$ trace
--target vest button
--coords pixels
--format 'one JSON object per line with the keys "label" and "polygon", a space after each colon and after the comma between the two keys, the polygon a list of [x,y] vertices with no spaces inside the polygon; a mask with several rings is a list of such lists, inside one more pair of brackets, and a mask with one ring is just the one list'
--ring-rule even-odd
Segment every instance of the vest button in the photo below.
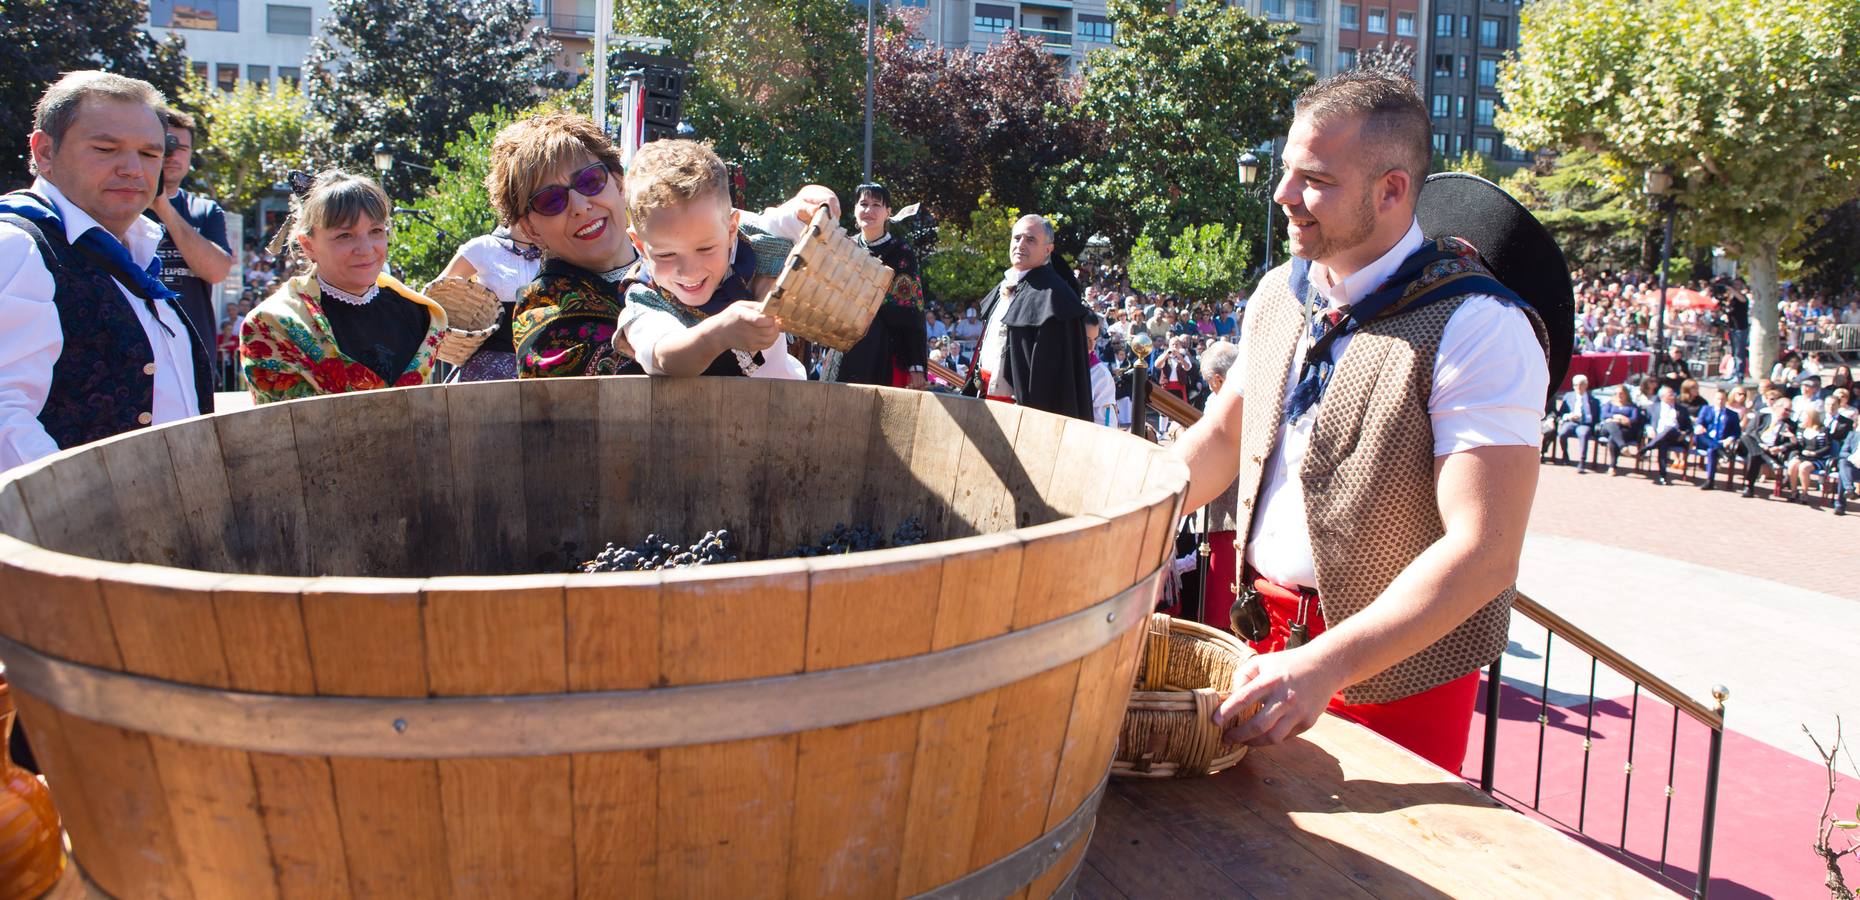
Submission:
{"label": "vest button", "polygon": [[148,375],[154,375],[156,371],[156,363],[150,362],[143,367],[143,374]]}
{"label": "vest button", "polygon": [[149,412],[143,412],[137,415],[137,422],[142,425],[148,425],[152,423],[152,414]]}

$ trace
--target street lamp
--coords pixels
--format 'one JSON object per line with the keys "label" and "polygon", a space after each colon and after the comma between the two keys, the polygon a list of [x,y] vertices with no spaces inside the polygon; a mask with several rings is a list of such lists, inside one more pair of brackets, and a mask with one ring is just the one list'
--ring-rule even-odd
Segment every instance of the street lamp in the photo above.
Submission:
{"label": "street lamp", "polygon": [[[1266,210],[1266,221],[1264,239],[1263,271],[1271,271],[1272,203],[1271,195],[1273,182],[1270,155],[1266,161],[1266,178],[1263,192]],[[1261,171],[1261,160],[1253,151],[1248,151],[1239,159],[1239,175],[1242,185],[1249,187],[1258,182]]]}
{"label": "street lamp", "polygon": [[434,172],[431,167],[405,160],[397,160],[392,148],[382,142],[378,142],[373,148],[372,154],[375,167],[384,177],[397,162],[404,166],[425,171],[429,173]]}
{"label": "street lamp", "polygon": [[1672,250],[1675,210],[1676,205],[1673,193],[1674,179],[1669,169],[1663,165],[1647,168],[1644,174],[1643,192],[1653,200],[1657,209],[1665,214],[1664,232],[1659,279],[1659,297],[1654,340],[1655,372],[1665,349],[1664,326],[1667,304],[1668,267]]}

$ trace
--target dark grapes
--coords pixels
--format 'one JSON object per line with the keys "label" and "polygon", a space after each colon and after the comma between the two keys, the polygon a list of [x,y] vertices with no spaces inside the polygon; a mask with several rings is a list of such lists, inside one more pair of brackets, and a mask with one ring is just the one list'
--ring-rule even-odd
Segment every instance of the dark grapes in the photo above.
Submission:
{"label": "dark grapes", "polygon": [[[632,547],[622,547],[609,542],[595,558],[578,565],[575,570],[584,573],[658,570],[699,566],[739,561],[733,535],[727,528],[707,532],[694,543],[685,546],[653,532]],[[799,546],[785,556],[809,558],[915,545],[926,540],[927,530],[918,516],[910,516],[888,538],[876,527],[869,525],[850,526],[840,522],[813,543]]]}

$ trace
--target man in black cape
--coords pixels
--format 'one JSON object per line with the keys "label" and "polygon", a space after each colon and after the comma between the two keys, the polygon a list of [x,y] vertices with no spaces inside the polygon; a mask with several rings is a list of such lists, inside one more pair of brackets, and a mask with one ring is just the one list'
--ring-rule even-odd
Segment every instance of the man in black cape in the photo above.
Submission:
{"label": "man in black cape", "polygon": [[981,317],[986,325],[972,374],[970,393],[1087,420],[1091,420],[1091,392],[1085,335],[1086,309],[1068,272],[1060,272],[1053,264],[1053,228],[1040,216],[1029,214],[1016,222],[1010,240],[1011,268],[1004,274],[1004,280],[981,301]]}

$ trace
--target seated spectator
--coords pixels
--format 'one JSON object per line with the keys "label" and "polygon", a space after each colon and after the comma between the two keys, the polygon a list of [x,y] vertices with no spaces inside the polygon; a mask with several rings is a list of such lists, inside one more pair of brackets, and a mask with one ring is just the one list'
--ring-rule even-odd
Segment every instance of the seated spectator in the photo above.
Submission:
{"label": "seated spectator", "polygon": [[1739,446],[1742,429],[1742,409],[1731,406],[1735,402],[1741,406],[1743,388],[1719,391],[1714,404],[1702,408],[1694,420],[1693,447],[1703,454],[1705,462],[1705,478],[1700,487],[1708,491],[1714,489],[1716,467],[1720,460],[1729,460]]}
{"label": "seated spectator", "polygon": [[1747,498],[1755,496],[1755,486],[1765,466],[1775,473],[1775,484],[1771,498],[1781,498],[1788,472],[1786,462],[1795,453],[1797,428],[1795,421],[1791,418],[1788,398],[1773,390],[1769,408],[1763,412],[1757,422],[1744,429],[1743,438],[1748,464],[1746,470],[1746,484],[1740,495]]}
{"label": "seated spectator", "polygon": [[1556,427],[1555,434],[1564,459],[1570,459],[1568,440],[1573,436],[1578,440],[1577,474],[1586,474],[1591,438],[1603,420],[1602,404],[1600,398],[1591,393],[1587,376],[1579,374],[1572,379],[1573,390],[1560,397],[1555,409]]}
{"label": "seated spectator", "polygon": [[1677,402],[1684,407],[1692,418],[1696,419],[1700,413],[1707,405],[1700,392],[1699,384],[1695,379],[1687,378],[1680,382],[1677,388]]}
{"label": "seated spectator", "polygon": [[1788,461],[1788,480],[1795,502],[1810,506],[1813,496],[1809,484],[1810,476],[1823,480],[1829,476],[1834,449],[1831,436],[1824,426],[1822,412],[1818,409],[1810,408],[1804,412],[1793,451]]}
{"label": "seated spectator", "polygon": [[1657,471],[1653,479],[1655,484],[1664,486],[1669,484],[1666,474],[1669,451],[1681,451],[1689,444],[1693,429],[1693,420],[1686,408],[1678,402],[1676,393],[1671,387],[1660,387],[1656,402],[1650,405],[1648,412],[1649,427],[1651,436],[1645,449],[1656,451]]}
{"label": "seated spectator", "polygon": [[1621,451],[1628,445],[1637,443],[1646,421],[1646,416],[1642,409],[1634,403],[1625,385],[1617,385],[1611,402],[1603,405],[1601,430],[1609,448],[1609,467],[1611,476],[1621,475],[1618,464]]}
{"label": "seated spectator", "polygon": [[1838,446],[1836,463],[1839,481],[1834,505],[1834,515],[1844,516],[1846,511],[1846,502],[1849,497],[1855,494],[1857,482],[1860,482],[1860,427],[1848,430],[1846,439]]}

